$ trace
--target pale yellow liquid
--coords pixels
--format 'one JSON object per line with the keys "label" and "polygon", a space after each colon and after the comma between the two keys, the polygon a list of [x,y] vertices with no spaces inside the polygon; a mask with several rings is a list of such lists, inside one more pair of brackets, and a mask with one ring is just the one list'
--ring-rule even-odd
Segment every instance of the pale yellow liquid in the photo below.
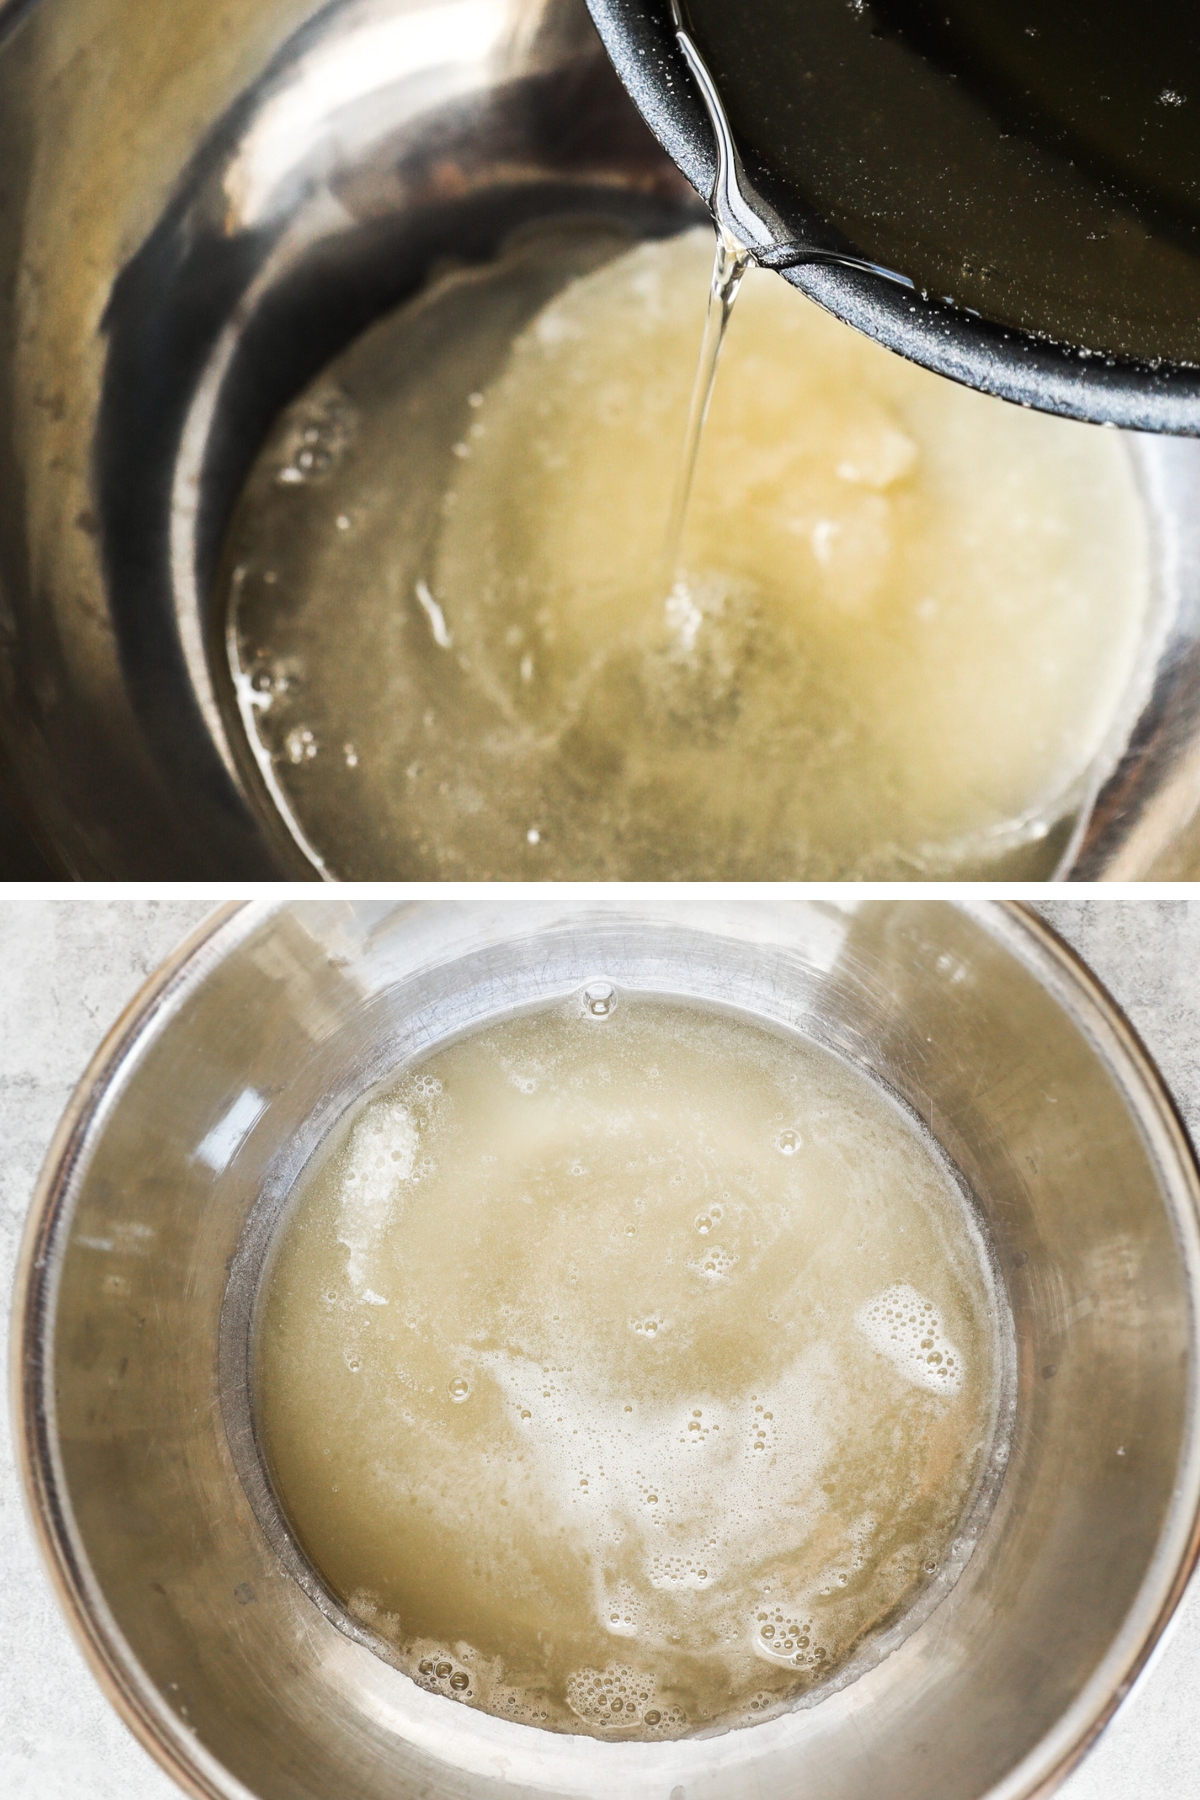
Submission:
{"label": "pale yellow liquid", "polygon": [[653,1739],[759,1720],[832,1677],[937,1581],[979,1487],[996,1428],[1001,1325],[981,1238],[956,1185],[905,1114],[864,1077],[821,1048],[727,1017],[628,996],[602,1021],[577,1002],[488,1029],[432,1055],[359,1111],[296,1197],[264,1288],[257,1352],[257,1418],[278,1493],[304,1547],[333,1590],[423,1687],[514,1720],[570,1732]]}
{"label": "pale yellow liquid", "polygon": [[529,236],[488,269],[455,275],[359,341],[285,418],[252,479],[230,541],[234,663],[251,734],[301,833],[333,873],[356,877],[810,879],[1049,875],[1062,844],[1051,832],[1075,807],[1126,695],[1147,619],[1148,553],[1142,502],[1119,434],[1015,409],[917,369],[827,317],[776,275],[750,270],[733,313],[700,454],[675,587],[662,562],[713,256],[708,230],[615,253],[615,240],[579,229]]}

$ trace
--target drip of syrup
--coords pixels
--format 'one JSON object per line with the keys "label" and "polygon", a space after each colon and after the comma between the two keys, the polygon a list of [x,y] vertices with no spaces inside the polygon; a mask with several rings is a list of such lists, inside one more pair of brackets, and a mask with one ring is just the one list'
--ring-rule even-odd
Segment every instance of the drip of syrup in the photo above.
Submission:
{"label": "drip of syrup", "polygon": [[716,250],[700,350],[667,529],[663,562],[664,586],[669,590],[676,580],[682,537],[693,485],[703,430],[714,388],[719,357],[737,294],[752,255],[727,229],[718,224]]}

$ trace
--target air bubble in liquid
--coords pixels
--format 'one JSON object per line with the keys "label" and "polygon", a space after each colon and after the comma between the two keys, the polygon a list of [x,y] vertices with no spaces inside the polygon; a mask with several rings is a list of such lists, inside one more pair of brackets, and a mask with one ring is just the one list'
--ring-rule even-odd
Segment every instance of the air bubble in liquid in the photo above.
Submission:
{"label": "air bubble in liquid", "polygon": [[771,1613],[759,1612],[752,1638],[756,1653],[769,1662],[792,1668],[812,1668],[820,1664],[827,1654],[823,1647],[812,1645],[812,1622],[788,1617],[779,1607]]}
{"label": "air bubble in liquid", "polygon": [[728,1275],[738,1259],[719,1246],[713,1246],[706,1254],[690,1265],[694,1272],[710,1282],[718,1281]]}
{"label": "air bubble in liquid", "polygon": [[453,1402],[460,1403],[464,1401],[469,1397],[471,1390],[469,1381],[463,1377],[457,1377],[450,1382],[449,1387],[450,1396]]}
{"label": "air bubble in liquid", "polygon": [[598,979],[590,983],[585,987],[583,995],[585,1013],[592,1018],[603,1019],[611,1015],[616,1005],[616,995],[612,984]]}
{"label": "air bubble in liquid", "polygon": [[874,1296],[856,1314],[856,1325],[874,1349],[890,1361],[900,1375],[929,1391],[953,1394],[962,1386],[962,1359],[957,1349],[946,1337],[943,1322],[933,1302],[922,1296],[909,1283],[896,1283]]}
{"label": "air bubble in liquid", "polygon": [[794,1129],[788,1128],[778,1134],[775,1140],[775,1146],[781,1154],[789,1157],[795,1154],[802,1145],[802,1139],[800,1133]]}
{"label": "air bubble in liquid", "polygon": [[627,1732],[643,1719],[654,1694],[655,1682],[654,1677],[627,1665],[610,1664],[605,1670],[583,1669],[572,1674],[567,1681],[567,1699],[571,1709],[586,1723],[606,1730],[619,1729]]}
{"label": "air bubble in liquid", "polygon": [[308,726],[293,727],[284,738],[284,749],[288,762],[294,765],[299,765],[316,757],[318,753],[318,747],[313,733]]}

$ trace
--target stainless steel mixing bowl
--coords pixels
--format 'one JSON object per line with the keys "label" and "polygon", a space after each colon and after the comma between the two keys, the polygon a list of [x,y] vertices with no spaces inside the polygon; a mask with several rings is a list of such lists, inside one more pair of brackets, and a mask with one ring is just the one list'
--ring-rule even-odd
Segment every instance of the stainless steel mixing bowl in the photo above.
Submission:
{"label": "stainless steel mixing bowl", "polygon": [[[108,1692],[145,1744],[190,1792],[221,1800],[562,1800],[930,1800],[1010,1800],[1047,1793],[1102,1726],[1148,1659],[1198,1555],[1198,1171],[1167,1096],[1129,1027],[1083,969],[1031,913],[995,904],[660,900],[649,894],[593,902],[257,903],[218,914],[143,991],[99,1052],[64,1119],[41,1181],[26,1240],[14,1337],[18,1433],[32,1512],[63,1603]],[[888,1657],[807,1709],[729,1734],[654,1746],[565,1737],[485,1715],[423,1690],[374,1654],[279,1531],[255,1449],[247,1384],[249,1315],[264,1244],[301,1167],[349,1104],[404,1060],[480,1020],[572,991],[601,976],[620,986],[727,1005],[826,1043],[885,1083],[927,1123],[981,1207],[1011,1306],[1015,1343],[1013,1431],[993,1462],[1000,1491],[958,1579]]]}
{"label": "stainless steel mixing bowl", "polygon": [[[415,293],[445,258],[485,260],[519,223],[555,215],[619,216],[635,233],[665,233],[703,215],[697,197],[639,118],[609,65],[581,0],[264,0],[231,9],[195,0],[0,0],[0,733],[19,793],[64,872],[89,878],[308,878],[317,873],[285,826],[245,742],[230,689],[215,591],[220,545],[239,489],[274,417],[369,322]],[[1186,874],[1200,850],[1200,443],[1128,435],[1154,529],[1155,605],[1123,714],[1098,761],[1057,873],[1077,879]],[[825,269],[804,277],[813,296],[845,312],[842,276]]]}

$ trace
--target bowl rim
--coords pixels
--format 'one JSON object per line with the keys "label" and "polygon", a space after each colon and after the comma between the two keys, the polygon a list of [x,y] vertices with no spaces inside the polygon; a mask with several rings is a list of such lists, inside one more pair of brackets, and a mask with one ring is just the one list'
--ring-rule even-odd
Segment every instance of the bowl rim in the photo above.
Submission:
{"label": "bowl rim", "polygon": [[[89,1060],[54,1131],[33,1191],[17,1260],[10,1344],[10,1382],[14,1444],[23,1500],[44,1569],[70,1630],[101,1690],[144,1750],[193,1800],[260,1800],[189,1732],[158,1694],[110,1613],[72,1531],[70,1502],[61,1476],[43,1394],[52,1378],[57,1290],[56,1240],[69,1218],[77,1171],[104,1127],[127,1074],[174,1000],[196,990],[227,954],[274,916],[296,906],[329,906],[330,899],[292,894],[226,901],[194,928],[130,998]],[[938,895],[909,903],[947,908],[970,916],[1028,970],[1101,1055],[1142,1135],[1172,1215],[1190,1295],[1192,1355],[1189,1383],[1195,1401],[1200,1351],[1200,1165],[1176,1102],[1137,1030],[1085,961],[1027,901],[997,898],[961,899]],[[1185,1589],[1200,1560],[1200,1419],[1193,1403],[1174,1493],[1141,1588],[1112,1645],[1069,1708],[1024,1758],[977,1800],[1045,1800],[1080,1762],[1158,1655]],[[1145,1596],[1170,1537],[1182,1540],[1156,1598]],[[1131,1634],[1120,1672],[1096,1697],[1090,1693]],[[396,909],[463,904],[462,900],[390,897]],[[636,893],[608,899],[606,909],[639,904]],[[904,904],[904,896],[888,896],[882,904]]]}

